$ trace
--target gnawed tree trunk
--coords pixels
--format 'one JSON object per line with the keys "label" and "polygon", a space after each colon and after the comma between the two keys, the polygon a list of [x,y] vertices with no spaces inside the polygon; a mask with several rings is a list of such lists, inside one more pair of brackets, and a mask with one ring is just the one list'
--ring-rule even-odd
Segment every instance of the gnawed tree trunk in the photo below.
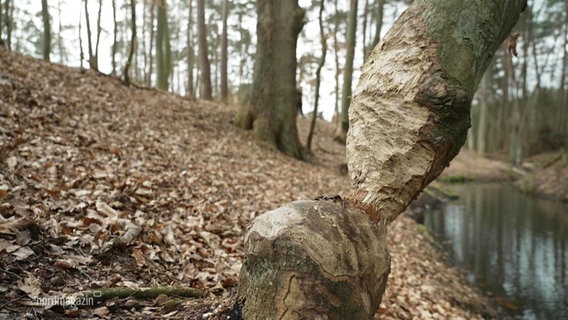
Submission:
{"label": "gnawed tree trunk", "polygon": [[299,159],[305,159],[305,153],[298,137],[296,122],[297,110],[296,77],[296,46],[298,35],[303,26],[304,10],[299,7],[297,0],[287,1],[258,0],[257,5],[257,37],[258,41],[254,71],[252,91],[250,95],[250,103],[242,106],[235,118],[235,124],[244,129],[252,129],[257,137],[275,145],[281,152]]}
{"label": "gnawed tree trunk", "polygon": [[526,0],[500,1],[472,1],[460,0],[450,2],[417,0],[398,20],[382,42],[374,49],[365,65],[350,108],[350,128],[347,138],[347,154],[350,174],[356,189],[350,197],[294,202],[256,218],[245,234],[245,254],[239,291],[245,319],[371,319],[379,307],[389,270],[390,261],[386,243],[386,226],[399,215],[427,184],[440,174],[464,143],[467,130],[470,126],[470,103],[479,82],[495,51],[506,37],[526,4]]}

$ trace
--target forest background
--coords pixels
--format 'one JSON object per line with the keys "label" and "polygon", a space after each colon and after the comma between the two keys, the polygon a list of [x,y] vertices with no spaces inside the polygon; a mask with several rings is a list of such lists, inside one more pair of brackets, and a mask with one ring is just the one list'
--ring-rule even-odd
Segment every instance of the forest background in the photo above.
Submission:
{"label": "forest background", "polygon": [[[71,66],[91,67],[107,74],[120,75],[126,73],[133,82],[148,86],[155,86],[185,96],[214,99],[233,104],[242,100],[251,87],[256,43],[256,10],[254,1],[204,0],[169,2],[162,0],[119,0],[81,1],[61,0],[23,1],[1,0],[0,39],[12,50]],[[516,56],[507,53],[505,47],[497,53],[481,84],[472,109],[472,127],[466,147],[479,153],[499,156],[517,164],[530,155],[560,149],[566,146],[568,131],[568,75],[568,1],[552,0],[531,1],[514,31],[520,33]],[[326,3],[322,21],[328,56],[322,69],[319,108],[322,117],[329,121],[340,112],[348,47],[347,35],[350,6],[348,2],[335,0]],[[358,0],[355,7],[357,20],[352,87],[357,83],[360,67],[370,49],[376,45],[410,1],[380,1]],[[300,6],[306,10],[305,23],[299,38],[297,53],[298,63],[297,81],[303,92],[303,108],[306,113],[314,110],[317,66],[322,53],[318,18],[319,2],[300,0]],[[206,55],[199,54],[199,32],[204,33]],[[211,98],[202,90],[207,78],[211,79]],[[201,15],[205,28],[199,28]],[[132,48],[132,62],[127,63]]]}

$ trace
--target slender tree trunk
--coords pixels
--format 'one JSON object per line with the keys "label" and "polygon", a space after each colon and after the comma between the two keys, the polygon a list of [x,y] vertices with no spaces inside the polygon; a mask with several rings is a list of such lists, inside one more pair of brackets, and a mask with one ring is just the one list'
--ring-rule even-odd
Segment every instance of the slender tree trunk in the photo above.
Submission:
{"label": "slender tree trunk", "polygon": [[500,135],[498,141],[498,148],[504,150],[509,146],[510,140],[510,123],[506,120],[510,118],[511,112],[511,92],[509,84],[510,78],[510,68],[506,66],[508,66],[508,62],[509,56],[505,53],[503,53],[500,58],[503,66],[504,75],[501,80],[500,85],[501,83],[502,97],[501,102],[499,106],[499,111],[498,122],[503,134]]}
{"label": "slender tree trunk", "polygon": [[130,79],[129,72],[132,62],[132,60],[136,46],[137,42],[136,27],[136,0],[130,0],[131,14],[131,36],[129,53],[124,68],[123,77],[126,83],[130,83]]}
{"label": "slender tree trunk", "polygon": [[205,21],[205,9],[204,0],[197,0],[198,29],[198,37],[200,76],[201,81],[200,88],[200,98],[207,100],[212,100],[212,92],[211,77],[210,64],[208,56],[207,33]]}
{"label": "slender tree trunk", "polygon": [[528,12],[530,15],[529,29],[527,42],[529,42],[531,47],[534,69],[535,80],[536,80],[534,92],[535,98],[529,106],[529,130],[533,139],[533,143],[536,143],[538,138],[538,130],[539,124],[543,124],[538,120],[543,118],[539,116],[539,112],[540,113],[538,109],[541,104],[542,93],[541,84],[540,62],[538,58],[538,53],[536,48],[536,44],[537,40],[535,36],[534,29],[534,23],[535,25],[533,10],[534,6],[530,4]]}
{"label": "slender tree trunk", "polygon": [[[212,82],[212,96],[219,96],[219,69],[220,71],[219,64],[219,43],[218,38],[213,41],[208,41],[208,55],[212,57],[210,61],[212,66],[214,67],[212,74],[213,77]],[[211,21],[206,25],[211,25]]]}
{"label": "slender tree trunk", "polygon": [[361,35],[362,33],[362,47],[363,57],[366,58],[366,54],[368,49],[366,44],[367,40],[367,29],[369,10],[369,0],[365,0],[364,6],[363,9],[363,15],[362,30]]}
{"label": "slender tree trunk", "polygon": [[296,124],[297,109],[296,92],[296,71],[297,67],[296,54],[296,46],[298,35],[303,26],[304,11],[299,7],[296,0],[283,1],[259,0],[257,4],[257,36],[258,40],[250,104],[243,105],[235,119],[235,123],[242,128],[253,130],[257,137],[273,144],[284,153],[299,159],[305,159],[305,152],[299,141]]}
{"label": "slender tree trunk", "polygon": [[7,48],[10,49],[12,48],[12,39],[13,21],[14,17],[13,16],[13,9],[11,4],[11,0],[6,0],[5,3],[5,8],[6,32],[6,43],[5,43]]}
{"label": "slender tree trunk", "polygon": [[4,14],[2,0],[0,0],[0,47],[4,46],[3,37],[3,28],[4,18],[3,20]]}
{"label": "slender tree trunk", "polygon": [[147,85],[151,87],[152,81],[153,70],[154,62],[154,56],[153,54],[154,50],[155,30],[154,32],[155,12],[155,6],[156,2],[153,0],[151,0],[150,11],[150,32],[149,53],[148,51],[149,59],[149,66],[147,76]]}
{"label": "slender tree trunk", "polygon": [[477,135],[477,153],[482,156],[486,154],[487,148],[487,137],[488,117],[489,99],[491,78],[492,76],[491,70],[487,70],[483,77],[481,84],[480,92],[481,98],[480,96],[479,121]]}
{"label": "slender tree trunk", "polygon": [[509,153],[508,154],[510,163],[515,164],[520,164],[522,157],[522,134],[521,129],[522,125],[521,122],[522,118],[521,113],[519,90],[517,82],[511,54],[507,54],[505,59],[508,78],[507,79],[507,86],[511,91],[511,106],[512,108],[511,117]]}
{"label": "slender tree trunk", "polygon": [[[379,307],[390,270],[390,256],[387,249],[387,227],[429,183],[438,176],[463,145],[470,122],[470,105],[478,84],[494,53],[512,28],[526,2],[522,0],[502,2],[489,0],[474,2],[465,0],[443,1],[416,0],[397,21],[380,46],[373,50],[363,68],[350,111],[350,127],[346,148],[350,175],[356,191],[347,198],[334,197],[311,201],[296,201],[255,218],[245,233],[243,266],[241,270],[239,291],[244,319],[372,319]],[[476,26],[486,27],[482,35]]]}
{"label": "slender tree trunk", "polygon": [[383,22],[385,0],[379,0],[377,5],[376,14],[376,28],[374,37],[369,47],[368,48],[367,52],[365,52],[365,60],[366,60],[371,49],[375,47],[379,42],[380,40]]}
{"label": "slender tree trunk", "polygon": [[85,19],[87,31],[87,38],[88,36],[87,42],[88,46],[89,62],[90,68],[95,69],[93,70],[98,70],[97,58],[96,57],[93,50],[92,41],[92,37],[90,23],[88,8],[88,0],[84,0],[84,7]]}
{"label": "slender tree trunk", "polygon": [[193,45],[194,45],[193,40],[193,1],[189,0],[188,21],[187,30],[187,65],[188,73],[187,71],[188,76],[187,83],[187,95],[190,97],[195,97],[194,80],[194,61],[195,61]]}
{"label": "slender tree trunk", "polygon": [[220,67],[221,75],[221,91],[221,100],[225,102],[227,101],[229,95],[228,84],[228,32],[227,23],[229,12],[229,5],[228,0],[223,0],[222,9],[222,24],[221,47],[221,69]]}
{"label": "slender tree trunk", "polygon": [[238,14],[239,30],[239,42],[238,47],[240,55],[239,70],[239,90],[241,90],[243,82],[244,66],[245,68],[246,60],[246,56],[243,51],[245,46],[244,44],[245,42],[245,30],[243,26],[243,15],[240,11]]}
{"label": "slender tree trunk", "polygon": [[309,153],[311,151],[312,143],[317,117],[320,93],[321,77],[321,70],[325,64],[325,60],[327,55],[327,41],[326,36],[324,31],[323,20],[323,13],[325,9],[324,0],[320,0],[320,9],[318,18],[320,30],[321,46],[321,50],[322,54],[320,58],[316,72],[316,81],[315,96],[314,109],[312,115],[307,141],[306,147]]}
{"label": "slender tree trunk", "polygon": [[61,64],[65,64],[67,60],[67,53],[65,48],[63,44],[63,37],[62,35],[63,31],[61,10],[61,0],[58,0],[57,11],[58,9],[58,25],[57,44],[60,58],[59,61]]}
{"label": "slender tree trunk", "polygon": [[80,58],[80,67],[83,68],[84,66],[84,62],[85,56],[83,47],[82,28],[82,15],[83,11],[80,7],[79,9],[79,24],[78,28],[79,32],[79,38]]}
{"label": "slender tree trunk", "polygon": [[42,0],[42,9],[43,31],[43,43],[42,45],[43,59],[50,62],[51,44],[51,27],[49,9],[48,5],[47,0]]}
{"label": "slender tree trunk", "polygon": [[142,31],[141,29],[142,35],[141,48],[142,54],[143,64],[140,68],[141,76],[141,83],[147,83],[148,54],[147,49],[147,20],[148,0],[143,0],[142,15]]}
{"label": "slender tree trunk", "polygon": [[353,68],[356,40],[357,14],[357,6],[358,0],[350,0],[350,8],[347,33],[347,53],[344,74],[342,94],[341,105],[341,125],[336,133],[335,140],[344,143],[349,125],[348,112],[351,101]]}
{"label": "slender tree trunk", "polygon": [[113,26],[113,42],[111,48],[111,61],[112,69],[111,74],[114,75],[116,74],[117,64],[116,58],[118,41],[118,26],[117,15],[116,0],[112,0],[112,4]]}
{"label": "slender tree trunk", "polygon": [[95,49],[95,56],[94,54],[96,67],[97,71],[98,69],[98,63],[99,51],[100,37],[102,30],[101,26],[102,6],[102,1],[104,0],[99,0],[99,4],[97,16],[97,30],[95,46],[94,51]]}
{"label": "slender tree trunk", "polygon": [[564,5],[565,8],[564,13],[565,21],[564,25],[563,46],[563,58],[561,78],[560,89],[560,95],[562,103],[561,102],[559,117],[559,127],[561,133],[568,133],[568,126],[566,123],[568,120],[568,90],[566,87],[568,78],[568,0],[564,0]]}
{"label": "slender tree trunk", "polygon": [[339,29],[339,24],[341,20],[339,18],[338,0],[335,0],[334,3],[335,10],[335,14],[333,36],[334,45],[335,77],[335,106],[334,110],[335,124],[338,129],[341,124],[341,120],[339,110],[339,93],[340,95],[339,84],[340,73],[341,71],[339,61],[339,45],[337,36]]}
{"label": "slender tree trunk", "polygon": [[156,43],[156,49],[157,71],[158,72],[157,79],[157,88],[164,90],[168,90],[169,86],[169,80],[172,68],[171,57],[171,53],[168,22],[167,15],[167,5],[165,0],[158,0],[158,7]]}
{"label": "slender tree trunk", "polygon": [[520,25],[522,25],[524,37],[519,58],[523,60],[521,61],[520,84],[520,88],[521,92],[519,98],[521,106],[520,130],[519,134],[521,154],[520,156],[519,163],[522,161],[522,157],[524,157],[529,146],[530,140],[530,136],[527,135],[528,120],[528,116],[530,112],[528,82],[528,65],[530,57],[529,56],[529,40],[526,36],[530,33],[530,26],[531,22],[530,17],[530,13],[522,15]]}

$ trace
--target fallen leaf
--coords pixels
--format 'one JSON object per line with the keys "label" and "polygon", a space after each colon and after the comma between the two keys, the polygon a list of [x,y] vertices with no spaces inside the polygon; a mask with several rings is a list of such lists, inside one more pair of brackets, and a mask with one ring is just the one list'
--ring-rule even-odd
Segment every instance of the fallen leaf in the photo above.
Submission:
{"label": "fallen leaf", "polygon": [[16,250],[17,251],[12,252],[12,256],[13,254],[16,258],[16,260],[23,260],[34,254],[34,251],[29,248],[25,247],[21,247]]}
{"label": "fallen leaf", "polygon": [[26,272],[27,276],[23,279],[17,282],[18,289],[19,289],[27,294],[30,298],[35,300],[36,299],[43,293],[41,289],[41,283],[39,279],[29,272]]}
{"label": "fallen leaf", "polygon": [[29,231],[27,230],[23,231],[20,231],[16,233],[16,243],[19,245],[25,246],[26,245],[31,241],[31,236]]}

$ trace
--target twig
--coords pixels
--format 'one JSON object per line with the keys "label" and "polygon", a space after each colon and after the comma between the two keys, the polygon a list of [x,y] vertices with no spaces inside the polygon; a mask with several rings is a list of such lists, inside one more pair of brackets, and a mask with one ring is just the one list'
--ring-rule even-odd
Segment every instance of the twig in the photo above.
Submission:
{"label": "twig", "polygon": [[1,305],[0,306],[0,310],[7,306],[8,305],[12,303],[22,299],[23,298],[27,296],[28,295],[23,295],[17,298],[7,302]]}

